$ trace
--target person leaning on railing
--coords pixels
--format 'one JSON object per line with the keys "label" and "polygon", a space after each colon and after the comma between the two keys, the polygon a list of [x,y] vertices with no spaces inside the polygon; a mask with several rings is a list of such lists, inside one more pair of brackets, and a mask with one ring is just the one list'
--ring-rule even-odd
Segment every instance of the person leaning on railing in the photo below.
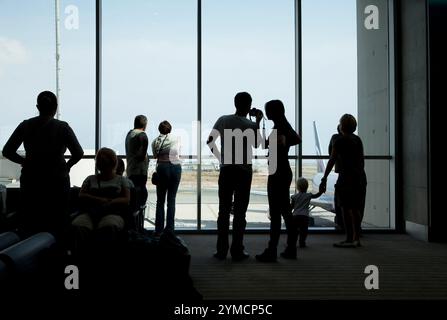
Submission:
{"label": "person leaning on railing", "polygon": [[[64,235],[64,229],[68,224],[68,204],[70,189],[70,183],[69,170],[83,157],[83,150],[78,141],[74,132],[66,122],[54,119],[58,105],[57,98],[52,92],[44,91],[37,96],[37,108],[39,112],[38,116],[21,122],[6,143],[3,149],[3,156],[8,159],[22,166],[20,181],[20,188],[22,200],[19,212],[20,229],[27,235],[45,231],[53,233],[57,238]],[[23,142],[26,156],[19,155],[17,151]],[[71,155],[68,161],[65,161],[64,154],[68,148]]]}

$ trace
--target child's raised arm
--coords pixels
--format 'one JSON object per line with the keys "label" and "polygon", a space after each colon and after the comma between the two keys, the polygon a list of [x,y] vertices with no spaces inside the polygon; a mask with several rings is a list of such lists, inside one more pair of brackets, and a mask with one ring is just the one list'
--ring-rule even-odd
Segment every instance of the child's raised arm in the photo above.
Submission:
{"label": "child's raised arm", "polygon": [[325,191],[322,185],[320,185],[318,193],[314,194],[313,193],[311,198],[313,199],[318,198],[325,192]]}

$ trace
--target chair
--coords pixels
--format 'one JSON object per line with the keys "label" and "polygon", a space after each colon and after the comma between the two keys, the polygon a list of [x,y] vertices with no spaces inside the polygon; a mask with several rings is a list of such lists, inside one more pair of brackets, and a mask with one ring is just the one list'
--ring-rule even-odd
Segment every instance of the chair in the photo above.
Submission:
{"label": "chair", "polygon": [[49,233],[43,232],[34,235],[22,241],[15,244],[0,252],[0,261],[4,263],[7,267],[12,269],[17,273],[29,273],[34,271],[38,268],[40,260],[39,261],[40,256],[44,251],[53,247],[56,243],[54,236]]}
{"label": "chair", "polygon": [[1,234],[0,235],[0,251],[1,251],[11,246],[20,241],[20,238],[16,233],[12,232],[6,232]]}

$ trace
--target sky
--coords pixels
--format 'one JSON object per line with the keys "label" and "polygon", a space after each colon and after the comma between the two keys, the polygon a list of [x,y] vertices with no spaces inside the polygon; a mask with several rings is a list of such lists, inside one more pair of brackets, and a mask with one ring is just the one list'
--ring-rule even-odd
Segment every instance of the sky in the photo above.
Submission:
{"label": "sky", "polygon": [[[124,137],[133,124],[134,115],[145,114],[149,119],[148,133],[151,140],[156,137],[159,121],[169,120],[177,134],[182,136],[183,154],[196,154],[194,122],[197,118],[197,4],[195,0],[104,0],[103,4],[102,127],[102,145],[113,148],[119,153],[124,153]],[[284,102],[290,123],[295,126],[295,65],[294,0],[202,0],[202,127],[203,141],[219,115],[234,113],[233,98],[238,91],[247,91],[253,96],[253,106],[261,109],[268,100],[279,99]],[[342,113],[357,114],[356,0],[303,0],[302,14],[303,72],[303,152],[308,155],[315,154],[312,122],[316,120],[322,145],[326,147]],[[53,0],[0,0],[0,109],[0,146],[4,143],[20,121],[36,115],[35,100],[38,93],[44,90],[56,90],[55,54],[55,12]],[[61,0],[60,105],[61,119],[69,122],[85,150],[94,150],[95,80],[95,15],[94,0]],[[79,29],[68,29],[65,22],[72,17],[72,12],[64,11],[72,4],[79,10]]]}

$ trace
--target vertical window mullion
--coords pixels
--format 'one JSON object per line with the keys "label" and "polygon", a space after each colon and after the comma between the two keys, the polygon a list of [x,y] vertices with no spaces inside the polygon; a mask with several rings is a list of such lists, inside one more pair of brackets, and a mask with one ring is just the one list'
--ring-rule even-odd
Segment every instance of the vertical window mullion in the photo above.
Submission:
{"label": "vertical window mullion", "polygon": [[[301,0],[295,0],[295,107],[295,129],[300,135],[302,138],[302,66],[302,36],[301,32],[302,28],[301,9]],[[295,180],[302,175],[302,142],[296,146],[296,150],[297,160],[295,160]]]}
{"label": "vertical window mullion", "polygon": [[201,176],[202,172],[201,168],[202,148],[201,140],[202,126],[202,4],[201,0],[197,0],[197,230],[201,230]]}
{"label": "vertical window mullion", "polygon": [[102,0],[96,0],[96,81],[95,104],[95,153],[100,149],[101,145],[101,116],[102,80]]}

